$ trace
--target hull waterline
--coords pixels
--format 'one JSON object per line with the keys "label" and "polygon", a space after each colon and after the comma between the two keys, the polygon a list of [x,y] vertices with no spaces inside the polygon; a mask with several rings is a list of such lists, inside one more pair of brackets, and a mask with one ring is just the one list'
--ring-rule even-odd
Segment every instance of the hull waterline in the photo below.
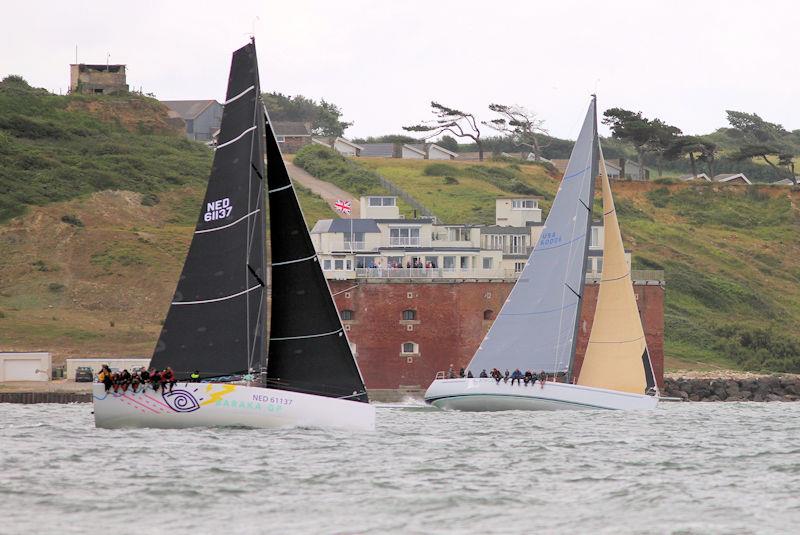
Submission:
{"label": "hull waterline", "polygon": [[490,378],[462,378],[458,379],[436,379],[426,391],[425,402],[439,408],[466,411],[541,410],[547,411],[554,410],[651,410],[657,406],[658,398],[654,396],[649,396],[562,383],[546,382],[543,388],[539,382],[527,386],[495,381]]}
{"label": "hull waterline", "polygon": [[281,390],[220,383],[177,383],[171,393],[157,392],[150,388],[133,393],[130,389],[126,392],[106,392],[103,385],[96,383],[93,387],[95,425],[100,428],[152,427],[157,428],[225,427],[277,428],[298,426],[372,431],[375,427],[375,409],[371,404]]}

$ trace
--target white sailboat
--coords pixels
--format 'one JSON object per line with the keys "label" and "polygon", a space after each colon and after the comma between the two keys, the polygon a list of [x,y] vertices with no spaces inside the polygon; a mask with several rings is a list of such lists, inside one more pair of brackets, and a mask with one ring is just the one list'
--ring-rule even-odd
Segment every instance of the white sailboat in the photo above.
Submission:
{"label": "white sailboat", "polygon": [[[653,409],[658,403],[652,369],[623,246],[610,187],[597,136],[596,102],[593,98],[540,238],[502,309],[468,366],[475,378],[435,379],[426,392],[425,401],[440,408],[473,411],[510,410],[618,409]],[[584,281],[595,179],[599,172],[601,177],[605,234],[603,271],[592,331],[579,377],[574,378],[573,368]],[[544,371],[554,380],[523,385],[478,376],[481,371],[495,369]]]}
{"label": "white sailboat", "polygon": [[[135,427],[181,428],[203,426],[234,426],[257,427],[310,426],[365,430],[375,429],[375,409],[369,404],[366,390],[311,241],[303,216],[261,97],[255,46],[253,42],[233,53],[225,107],[208,186],[189,252],[150,365],[160,370],[171,366],[179,382],[170,390],[106,391],[102,384],[93,385],[95,424],[104,428]],[[269,200],[271,264],[266,262],[266,196]],[[271,274],[271,309],[267,304],[267,267]],[[186,381],[195,373],[200,380]],[[269,324],[269,342],[264,341]]]}

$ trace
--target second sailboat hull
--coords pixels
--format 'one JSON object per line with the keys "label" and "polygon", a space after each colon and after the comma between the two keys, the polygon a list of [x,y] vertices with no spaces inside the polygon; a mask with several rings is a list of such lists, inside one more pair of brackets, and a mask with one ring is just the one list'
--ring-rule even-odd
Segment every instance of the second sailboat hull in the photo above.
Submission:
{"label": "second sailboat hull", "polygon": [[102,428],[152,427],[157,428],[224,427],[276,428],[300,426],[374,431],[375,425],[375,408],[367,403],[275,389],[220,383],[179,383],[166,393],[149,388],[133,393],[130,389],[126,391],[105,391],[104,385],[96,383],[93,387],[94,412],[96,426]]}
{"label": "second sailboat hull", "polygon": [[657,397],[556,382],[546,382],[543,388],[538,381],[532,385],[512,385],[501,380],[499,383],[490,378],[464,378],[460,379],[439,379],[434,381],[426,392],[424,401],[439,408],[466,411],[541,410],[579,410],[596,409],[619,410],[650,410],[656,408],[658,401]]}

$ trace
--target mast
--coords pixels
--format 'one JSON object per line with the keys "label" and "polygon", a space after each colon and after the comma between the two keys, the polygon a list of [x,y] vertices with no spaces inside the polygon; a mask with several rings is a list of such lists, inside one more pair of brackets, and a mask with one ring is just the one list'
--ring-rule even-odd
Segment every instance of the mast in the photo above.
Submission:
{"label": "mast", "polygon": [[578,338],[578,333],[581,313],[584,302],[583,296],[585,291],[586,265],[590,243],[592,220],[592,211],[595,192],[595,184],[596,178],[599,174],[599,162],[600,158],[599,149],[599,142],[597,124],[597,99],[596,94],[592,94],[592,103],[594,114],[594,134],[592,152],[592,158],[591,181],[589,189],[589,195],[586,204],[589,214],[587,218],[586,237],[582,265],[579,304],[574,326],[570,361],[565,381],[571,383],[574,370],[574,364]]}

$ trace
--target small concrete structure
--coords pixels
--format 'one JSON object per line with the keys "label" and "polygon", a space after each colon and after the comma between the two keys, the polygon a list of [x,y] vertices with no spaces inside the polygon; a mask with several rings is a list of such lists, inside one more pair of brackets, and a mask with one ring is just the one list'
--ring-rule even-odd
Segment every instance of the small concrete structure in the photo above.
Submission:
{"label": "small concrete structure", "polygon": [[118,64],[112,65],[104,64],[70,64],[70,93],[98,94],[110,94],[122,92],[128,92],[129,87],[126,82],[126,65]]}
{"label": "small concrete structure", "polygon": [[343,137],[326,137],[316,138],[316,137],[312,139],[313,142],[333,149],[343,156],[348,157],[360,157],[363,147]]}
{"label": "small concrete structure", "polygon": [[132,370],[134,368],[141,367],[148,368],[150,363],[151,358],[131,357],[113,357],[109,358],[74,358],[66,360],[66,379],[74,382],[76,369],[79,367],[91,367],[95,376],[101,369],[103,364],[107,364],[112,370],[116,368],[120,371],[124,369]]}
{"label": "small concrete structure", "polygon": [[25,381],[35,381],[46,382],[50,381],[51,375],[51,354],[48,352],[30,352],[24,353],[7,352],[5,353],[0,353],[0,382]]}
{"label": "small concrete structure", "polygon": [[690,174],[680,176],[678,179],[682,181],[703,180],[708,181],[706,182],[711,182],[711,179],[704,173],[699,173],[695,176]]}

